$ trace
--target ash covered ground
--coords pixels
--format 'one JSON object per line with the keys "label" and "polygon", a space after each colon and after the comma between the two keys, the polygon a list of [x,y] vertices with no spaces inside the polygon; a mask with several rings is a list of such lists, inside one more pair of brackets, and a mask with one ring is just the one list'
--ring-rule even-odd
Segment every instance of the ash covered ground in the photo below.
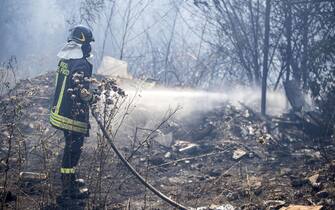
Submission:
{"label": "ash covered ground", "polygon": [[[273,101],[278,107],[273,110],[274,116],[263,117],[252,109],[252,103],[237,103],[245,101],[243,97],[232,100],[228,96],[187,91],[191,96],[181,94],[182,90],[161,90],[157,92],[154,87],[149,91],[150,101],[146,96],[147,92],[130,89],[127,100],[120,106],[110,130],[116,145],[148,182],[170,197],[186,206],[201,209],[300,209],[296,205],[302,205],[301,209],[335,209],[335,145],[333,131],[323,125],[322,121],[315,112],[297,112],[287,111],[283,113],[282,104]],[[32,79],[21,80],[10,93],[10,97],[2,97],[1,102],[2,109],[1,152],[1,182],[6,181],[6,191],[2,193],[4,209],[48,209],[56,208],[55,200],[61,191],[59,172],[63,145],[63,135],[48,124],[48,117],[50,102],[54,89],[54,73],[48,73]],[[85,209],[173,209],[145,188],[123,165],[115,155],[91,117],[92,130],[89,137],[86,141],[78,168],[80,177],[84,179],[90,191],[90,198],[85,201]],[[20,172],[31,172],[36,173],[34,177],[27,178]],[[156,105],[163,101],[166,105],[158,110]],[[248,93],[244,96],[250,99],[252,95]],[[5,162],[7,156],[9,161]]]}

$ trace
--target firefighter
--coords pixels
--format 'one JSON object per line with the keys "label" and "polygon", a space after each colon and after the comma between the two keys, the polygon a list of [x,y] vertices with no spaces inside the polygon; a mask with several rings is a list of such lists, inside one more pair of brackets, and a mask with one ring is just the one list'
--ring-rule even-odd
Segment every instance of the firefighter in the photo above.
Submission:
{"label": "firefighter", "polygon": [[79,25],[71,29],[67,42],[57,56],[60,58],[56,78],[56,86],[53,103],[51,109],[50,118],[50,122],[54,127],[63,131],[65,139],[65,145],[61,168],[60,169],[63,190],[61,197],[72,199],[82,196],[79,189],[79,183],[76,178],[76,166],[79,160],[84,139],[84,137],[89,135],[89,105],[94,97],[90,90],[90,78],[92,74],[92,65],[89,61],[91,54],[91,47],[90,43],[94,41],[92,32],[89,28]]}

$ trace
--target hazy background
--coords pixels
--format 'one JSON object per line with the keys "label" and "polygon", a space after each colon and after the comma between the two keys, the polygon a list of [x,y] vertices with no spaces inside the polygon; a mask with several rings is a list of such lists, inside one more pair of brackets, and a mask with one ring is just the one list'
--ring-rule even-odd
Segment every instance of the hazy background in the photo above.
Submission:
{"label": "hazy background", "polygon": [[[280,104],[281,109],[286,102],[283,96],[283,83],[291,80],[306,93],[321,101],[335,88],[333,76],[334,68],[333,51],[335,20],[334,11],[335,5],[334,1],[271,1],[269,19],[269,42],[265,43],[266,1],[250,0],[204,1],[192,0],[26,0],[1,0],[0,5],[0,38],[2,46],[0,53],[0,62],[6,62],[12,55],[17,58],[18,68],[16,73],[19,78],[32,77],[47,71],[54,71],[58,63],[57,53],[66,41],[69,29],[77,24],[83,24],[92,28],[96,41],[93,45],[94,71],[98,69],[104,56],[110,56],[127,62],[129,72],[134,78],[151,80],[163,86],[194,89],[225,94],[231,96],[240,96],[243,103],[249,99],[260,102],[261,87],[268,90],[269,95],[268,100],[273,100],[272,93],[281,97],[267,104]],[[265,58],[269,58],[265,66]],[[267,84],[262,83],[264,77]]]}
{"label": "hazy background", "polygon": [[[87,25],[92,28],[96,41],[93,45],[95,57],[95,67],[99,66],[102,54],[120,58],[120,52],[124,33],[127,30],[124,40],[124,45],[123,60],[130,62],[130,69],[134,72],[139,71],[134,68],[141,68],[140,60],[144,61],[152,49],[148,49],[148,39],[153,44],[158,51],[163,50],[168,42],[176,15],[180,15],[176,23],[172,46],[175,47],[180,44],[191,46],[200,41],[196,34],[190,33],[189,28],[186,24],[197,25],[190,13],[182,8],[183,1],[178,1],[182,3],[176,6],[177,1],[163,0],[147,0],[117,1],[105,1],[95,0],[93,6],[90,1],[80,0],[67,1],[63,0],[4,0],[0,2],[0,36],[3,48],[0,52],[0,61],[4,61],[11,56],[16,56],[18,61],[20,74],[23,77],[36,75],[54,69],[57,64],[57,53],[65,42],[67,37],[69,28],[79,23]],[[106,31],[106,28],[110,13],[113,6],[113,12],[110,24],[111,28]],[[91,11],[85,11],[83,7],[87,8],[91,7]],[[129,22],[127,16],[130,8]]]}

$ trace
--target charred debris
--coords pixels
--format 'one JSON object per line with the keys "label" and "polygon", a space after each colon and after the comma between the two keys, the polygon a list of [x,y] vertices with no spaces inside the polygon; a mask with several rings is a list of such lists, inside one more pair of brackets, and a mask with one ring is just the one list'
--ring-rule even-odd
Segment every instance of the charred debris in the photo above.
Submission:
{"label": "charred debris", "polygon": [[[134,166],[146,179],[168,196],[187,206],[197,209],[284,209],[290,210],[299,209],[335,209],[335,156],[334,131],[328,127],[319,114],[314,111],[305,112],[297,92],[292,95],[286,94],[294,109],[280,116],[264,117],[243,103],[237,106],[227,103],[201,116],[198,121],[182,123],[169,116],[158,126],[147,132],[147,138],[137,138],[129,144],[125,144],[120,140],[114,139],[121,151]],[[10,92],[1,98],[1,141],[0,145],[1,195],[1,208],[7,209],[18,208],[33,209],[50,207],[60,189],[57,173],[62,143],[61,135],[48,124],[49,106],[53,90],[54,73],[48,73],[32,79],[21,80]],[[88,181],[91,195],[85,204],[87,208],[96,209],[104,208],[111,209],[172,209],[167,204],[161,201],[151,193],[130,174],[111,151],[99,130],[93,130],[90,137],[96,142],[85,148],[79,171]],[[291,93],[292,85],[286,84],[286,92]]]}

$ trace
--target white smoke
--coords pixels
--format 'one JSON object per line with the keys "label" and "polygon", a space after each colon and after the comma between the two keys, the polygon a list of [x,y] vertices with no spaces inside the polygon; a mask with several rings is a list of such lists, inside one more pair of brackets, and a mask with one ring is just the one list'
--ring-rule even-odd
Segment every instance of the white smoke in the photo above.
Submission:
{"label": "white smoke", "polygon": [[[120,144],[125,144],[131,142],[136,128],[155,129],[172,111],[179,109],[172,117],[170,121],[178,124],[181,126],[189,124],[200,123],[203,116],[217,109],[222,109],[228,104],[241,108],[241,103],[248,106],[258,112],[260,105],[260,90],[244,88],[240,87],[233,90],[222,90],[214,92],[199,90],[155,87],[138,91],[136,88],[130,88],[130,85],[124,85],[128,101],[125,105],[131,103],[131,108],[127,111],[128,115],[122,125],[120,130],[118,130],[117,139],[121,140]],[[286,99],[283,93],[277,92],[269,91],[267,95],[267,113],[271,115],[279,115],[286,111],[287,107]],[[125,106],[120,108],[119,116],[116,117],[115,124],[119,124],[122,117],[125,113]],[[170,133],[162,133],[158,131],[159,134],[157,138],[169,138],[169,143],[173,135]],[[139,132],[137,137],[141,139],[141,135],[148,135]]]}
{"label": "white smoke", "polygon": [[[238,107],[243,104],[253,108],[257,113],[259,110],[261,99],[260,95],[261,91],[256,89],[244,88],[239,87],[233,90],[222,90],[214,92],[205,91],[201,90],[181,89],[155,88],[139,91],[137,99],[135,103],[138,108],[147,109],[158,112],[163,112],[169,109],[174,109],[180,107],[179,116],[184,117],[195,112],[206,112],[218,108],[227,103],[231,104]],[[284,112],[287,108],[286,96],[281,92],[268,91],[267,98],[267,110],[269,115],[278,115]],[[128,94],[132,97],[135,93],[135,90],[128,90]]]}

